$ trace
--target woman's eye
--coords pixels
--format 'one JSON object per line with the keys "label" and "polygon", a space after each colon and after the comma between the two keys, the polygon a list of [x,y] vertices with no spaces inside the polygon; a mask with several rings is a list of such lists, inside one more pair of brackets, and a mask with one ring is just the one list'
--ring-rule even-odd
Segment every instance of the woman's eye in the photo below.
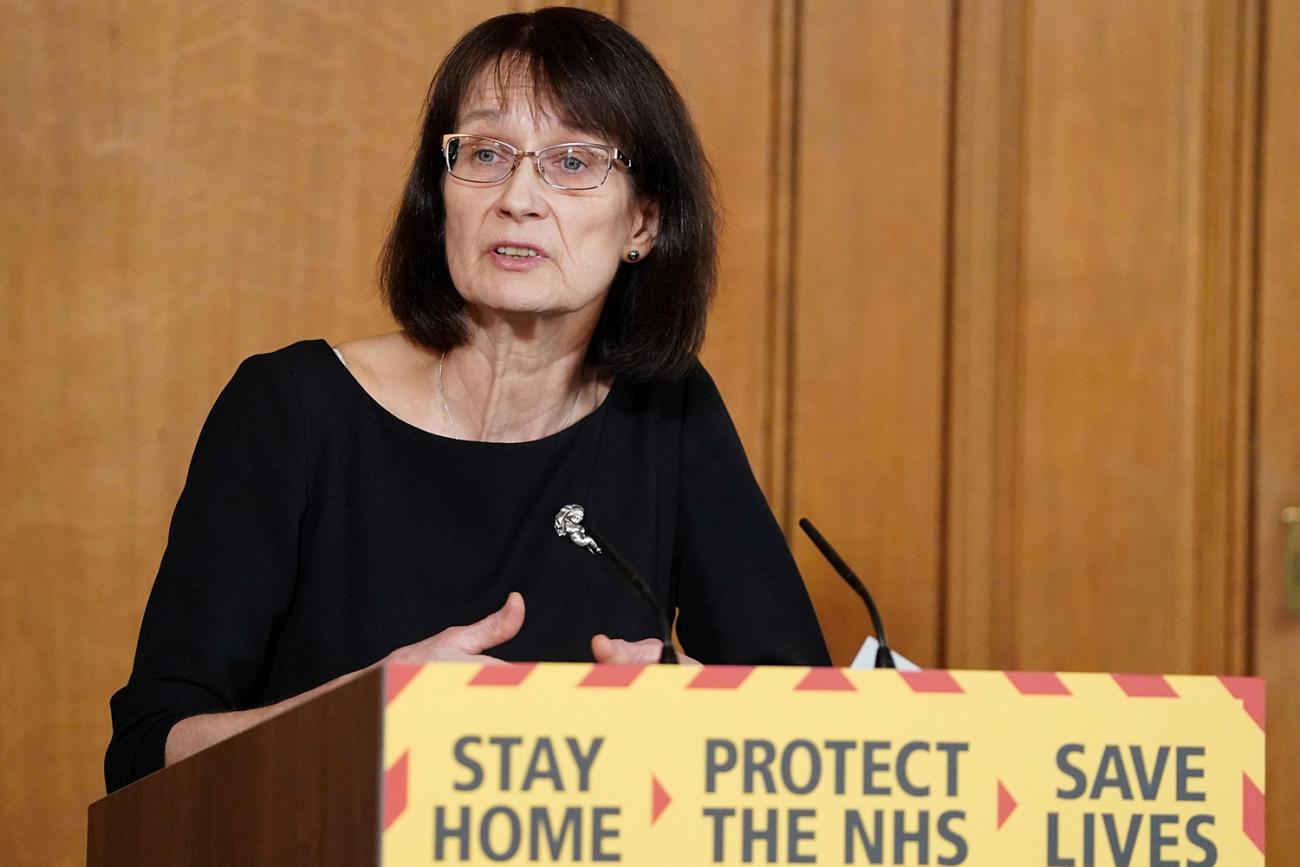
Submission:
{"label": "woman's eye", "polygon": [[586,171],[590,163],[586,153],[570,150],[565,153],[559,155],[551,162],[555,167],[566,173],[578,173]]}

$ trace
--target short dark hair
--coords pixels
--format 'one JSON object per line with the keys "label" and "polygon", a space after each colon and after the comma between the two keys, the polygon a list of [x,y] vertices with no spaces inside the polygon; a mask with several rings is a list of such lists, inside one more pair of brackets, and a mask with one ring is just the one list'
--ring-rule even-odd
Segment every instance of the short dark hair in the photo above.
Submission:
{"label": "short dark hair", "polygon": [[587,363],[601,372],[640,381],[672,379],[688,372],[703,342],[707,315],[716,279],[716,236],[718,219],[710,168],[681,96],[647,48],[621,26],[598,14],[578,9],[556,7],[492,17],[465,34],[440,64],[430,84],[419,144],[397,214],[382,253],[379,278],[382,292],[397,322],[418,342],[442,353],[466,341],[468,333],[461,298],[451,280],[447,262],[441,137],[452,131],[468,91],[482,71],[494,67],[503,100],[508,78],[522,74],[532,86],[531,97],[569,126],[603,135],[630,156],[633,193],[659,203],[659,231],[652,251],[639,262],[619,265],[588,350]]}

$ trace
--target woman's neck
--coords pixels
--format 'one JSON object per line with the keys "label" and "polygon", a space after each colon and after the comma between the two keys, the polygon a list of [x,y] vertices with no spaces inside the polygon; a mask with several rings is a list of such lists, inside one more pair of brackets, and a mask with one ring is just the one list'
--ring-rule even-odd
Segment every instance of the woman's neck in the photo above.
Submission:
{"label": "woman's neck", "polygon": [[453,437],[483,441],[518,442],[539,439],[563,429],[592,410],[601,396],[600,383],[584,368],[588,335],[574,335],[536,329],[530,334],[522,335],[508,323],[488,323],[472,319],[469,342],[453,349],[439,360],[435,396],[437,409]]}

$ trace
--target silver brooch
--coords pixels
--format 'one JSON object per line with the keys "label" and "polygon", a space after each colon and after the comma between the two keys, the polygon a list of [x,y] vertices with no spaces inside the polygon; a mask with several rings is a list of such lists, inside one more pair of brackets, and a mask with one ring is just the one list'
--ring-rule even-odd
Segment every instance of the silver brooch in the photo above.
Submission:
{"label": "silver brooch", "polygon": [[574,544],[587,548],[592,554],[599,554],[603,552],[597,544],[586,532],[582,525],[585,513],[582,505],[572,504],[561,508],[555,517],[554,526],[557,536],[563,536],[567,535]]}

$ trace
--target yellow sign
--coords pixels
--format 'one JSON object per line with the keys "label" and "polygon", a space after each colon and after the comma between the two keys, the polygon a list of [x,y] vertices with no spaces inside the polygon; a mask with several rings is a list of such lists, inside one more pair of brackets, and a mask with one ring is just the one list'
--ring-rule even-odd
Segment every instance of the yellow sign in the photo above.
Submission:
{"label": "yellow sign", "polygon": [[689,865],[798,864],[956,865],[1075,867],[1245,867],[1263,863],[1264,683],[1249,678],[967,671],[896,672],[770,667],[603,666],[563,664],[485,666],[445,664],[386,668],[382,865],[389,867],[450,863]]}

